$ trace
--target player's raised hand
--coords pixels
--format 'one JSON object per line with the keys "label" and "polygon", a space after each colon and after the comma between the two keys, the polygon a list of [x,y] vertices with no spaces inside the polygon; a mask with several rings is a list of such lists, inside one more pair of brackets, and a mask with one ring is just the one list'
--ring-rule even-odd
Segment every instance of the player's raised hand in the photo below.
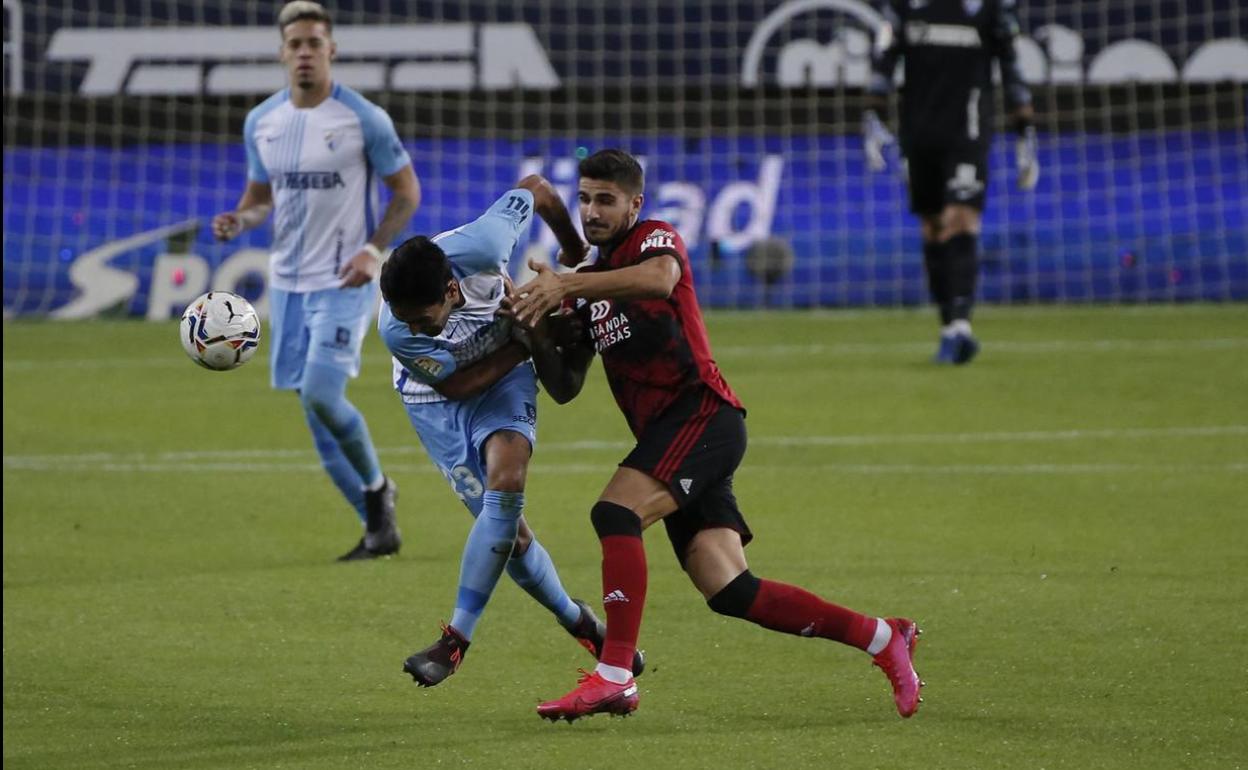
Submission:
{"label": "player's raised hand", "polygon": [[212,221],[212,228],[213,236],[219,241],[229,241],[238,235],[241,231],[241,223],[236,212],[231,211],[227,212],[223,212],[215,216]]}
{"label": "player's raised hand", "polygon": [[511,309],[515,318],[523,325],[534,327],[547,312],[559,306],[564,297],[563,281],[560,276],[544,263],[530,258],[528,265],[536,274],[534,278],[516,289],[516,295],[511,304]]}
{"label": "player's raised hand", "polygon": [[1028,125],[1017,137],[1015,141],[1015,164],[1018,175],[1017,180],[1018,189],[1024,191],[1034,190],[1040,175],[1040,169],[1038,160],[1037,141],[1034,127]]}
{"label": "player's raised hand", "polygon": [[895,142],[895,137],[882,122],[875,110],[868,110],[863,113],[862,132],[867,165],[869,170],[873,172],[878,172],[886,169],[887,163],[884,153],[884,149]]}
{"label": "player's raised hand", "polygon": [[379,249],[371,244],[365,244],[365,246],[340,268],[339,276],[342,280],[341,284],[342,288],[351,288],[364,285],[372,281],[380,271],[381,261],[381,254]]}

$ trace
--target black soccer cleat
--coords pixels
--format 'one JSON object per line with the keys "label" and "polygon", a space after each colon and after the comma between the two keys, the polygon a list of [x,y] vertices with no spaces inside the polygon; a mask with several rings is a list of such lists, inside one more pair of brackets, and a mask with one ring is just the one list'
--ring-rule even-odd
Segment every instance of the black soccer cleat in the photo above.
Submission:
{"label": "black soccer cleat", "polygon": [[977,340],[972,335],[966,334],[958,334],[955,338],[955,342],[952,360],[953,365],[964,365],[971,362],[979,352],[980,346]]}
{"label": "black soccer cleat", "polygon": [[397,553],[401,546],[401,537],[396,523],[395,506],[397,499],[397,485],[387,477],[382,488],[376,491],[365,491],[366,523],[366,532],[357,545],[337,560],[350,561],[372,559]]}
{"label": "black soccer cleat", "polygon": [[403,672],[410,674],[418,686],[432,687],[442,682],[458,669],[469,646],[470,642],[449,625],[443,624],[441,638],[425,649],[410,656],[403,665]]}
{"label": "black soccer cleat", "polygon": [[[581,615],[576,625],[567,631],[598,660],[605,641],[606,626],[593,612],[587,603],[575,597],[572,601],[580,608]],[[644,651],[635,650],[632,667],[632,672],[634,677],[641,675],[645,667]]]}

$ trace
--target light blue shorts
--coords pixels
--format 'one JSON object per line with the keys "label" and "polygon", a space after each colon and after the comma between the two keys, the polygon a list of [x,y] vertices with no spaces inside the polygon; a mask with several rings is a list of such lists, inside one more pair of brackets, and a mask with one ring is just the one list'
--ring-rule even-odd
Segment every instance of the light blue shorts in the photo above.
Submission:
{"label": "light blue shorts", "polygon": [[292,391],[301,387],[306,364],[313,363],[329,366],[346,373],[353,378],[359,375],[362,344],[369,328],[378,290],[376,282],[353,288],[330,289],[301,293],[270,289],[270,340],[269,344],[272,388]]}
{"label": "light blue shorts", "polygon": [[536,441],[536,377],[531,364],[527,362],[518,366],[488,390],[475,398],[459,401],[444,401],[405,405],[409,418],[428,454],[475,518],[480,513],[486,478],[486,473],[483,451],[486,440],[498,430],[510,430],[525,436],[533,448]]}

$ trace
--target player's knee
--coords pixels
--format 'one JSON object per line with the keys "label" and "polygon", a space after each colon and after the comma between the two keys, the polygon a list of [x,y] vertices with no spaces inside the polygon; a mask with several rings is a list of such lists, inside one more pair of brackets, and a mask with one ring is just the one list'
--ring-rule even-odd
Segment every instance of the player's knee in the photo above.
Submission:
{"label": "player's knee", "polygon": [[708,606],[715,612],[726,616],[738,618],[745,618],[758,593],[761,583],[760,579],[755,576],[747,569],[740,574],[707,601]]}
{"label": "player's knee", "polygon": [[487,474],[486,485],[487,489],[495,491],[515,493],[524,492],[525,488],[526,473],[524,468],[510,467],[490,469]]}
{"label": "player's knee", "polygon": [[980,213],[970,206],[951,205],[946,207],[942,213],[941,220],[941,239],[946,240],[959,234],[978,234],[980,227]]}
{"label": "player's knee", "polygon": [[920,222],[922,238],[924,242],[939,242],[942,238],[942,232],[941,217],[928,215],[921,218]]}
{"label": "player's knee", "polygon": [[609,536],[618,535],[641,537],[642,531],[641,520],[635,512],[621,505],[604,501],[598,501],[591,510],[591,521],[597,536],[601,539]]}
{"label": "player's knee", "polygon": [[300,401],[305,411],[313,415],[325,425],[332,426],[337,422],[340,401],[344,400],[340,394],[328,393],[318,389],[305,389],[300,392]]}

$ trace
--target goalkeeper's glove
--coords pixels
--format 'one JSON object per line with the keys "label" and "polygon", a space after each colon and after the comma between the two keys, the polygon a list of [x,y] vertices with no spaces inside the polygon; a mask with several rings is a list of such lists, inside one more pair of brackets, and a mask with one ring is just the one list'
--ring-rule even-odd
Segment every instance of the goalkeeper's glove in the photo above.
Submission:
{"label": "goalkeeper's glove", "polygon": [[869,170],[875,172],[884,170],[887,164],[884,154],[884,149],[895,142],[895,137],[882,122],[875,110],[867,110],[863,113],[862,126],[862,132],[867,165]]}
{"label": "goalkeeper's glove", "polygon": [[1038,160],[1036,135],[1034,126],[1025,126],[1017,136],[1015,142],[1015,164],[1018,175],[1017,180],[1018,190],[1029,191],[1035,188],[1040,175],[1040,169]]}

